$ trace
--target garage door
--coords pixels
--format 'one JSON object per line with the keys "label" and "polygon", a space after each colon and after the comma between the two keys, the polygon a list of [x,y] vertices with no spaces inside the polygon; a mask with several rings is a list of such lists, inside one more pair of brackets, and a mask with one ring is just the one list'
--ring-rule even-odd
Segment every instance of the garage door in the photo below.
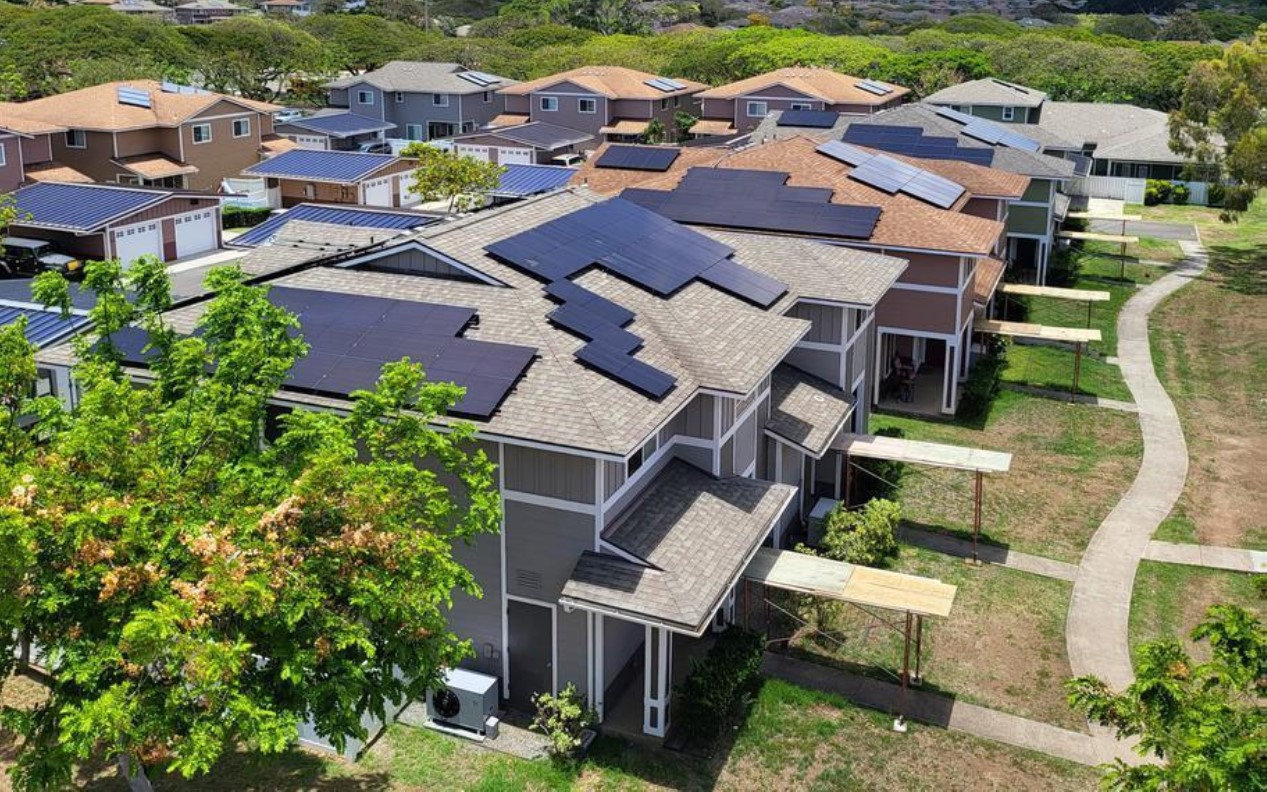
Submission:
{"label": "garage door", "polygon": [[532,149],[516,148],[498,148],[498,161],[500,165],[519,164],[533,164],[534,161]]}
{"label": "garage door", "polygon": [[364,197],[363,204],[371,206],[392,207],[392,177],[364,182]]}
{"label": "garage door", "polygon": [[456,145],[456,152],[458,156],[465,156],[484,161],[490,161],[490,148],[487,146],[480,146],[461,144]]}
{"label": "garage door", "polygon": [[411,187],[413,179],[413,173],[403,173],[398,175],[398,190],[400,197],[400,203],[401,207],[406,207],[413,206],[421,202],[421,196],[413,192]]}
{"label": "garage door", "polygon": [[216,249],[216,212],[209,209],[175,217],[176,254],[178,259]]}
{"label": "garage door", "polygon": [[142,255],[151,254],[163,259],[162,242],[160,224],[156,221],[114,230],[114,255],[127,267]]}
{"label": "garage door", "polygon": [[289,138],[296,143],[299,148],[319,150],[324,150],[328,148],[328,138],[324,136],[290,135]]}

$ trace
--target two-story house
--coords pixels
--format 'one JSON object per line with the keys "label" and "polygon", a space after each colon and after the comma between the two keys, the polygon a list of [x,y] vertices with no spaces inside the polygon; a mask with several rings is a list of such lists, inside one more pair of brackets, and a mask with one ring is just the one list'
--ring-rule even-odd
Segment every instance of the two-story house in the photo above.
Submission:
{"label": "two-story house", "polygon": [[909,93],[909,89],[888,83],[851,76],[823,67],[788,67],[702,91],[697,97],[700,101],[700,119],[691,129],[691,134],[697,136],[728,136],[752,131],[766,116],[775,111],[824,111],[857,115],[869,115],[901,104]]}
{"label": "two-story house", "polygon": [[408,140],[427,141],[473,131],[487,124],[503,112],[504,100],[498,91],[516,82],[507,78],[467,69],[456,63],[404,61],[391,61],[379,69],[338,79],[326,84],[329,106],[345,108],[358,115],[377,119],[394,124],[398,135]]}
{"label": "two-story house", "polygon": [[0,102],[0,194],[11,192],[26,183],[43,180],[70,182],[88,182],[92,180],[83,174],[54,162],[52,137],[65,132],[65,128],[55,124],[19,117],[15,110],[17,105]]}
{"label": "two-story house", "polygon": [[[364,250],[339,252],[337,266],[312,266],[270,279],[270,298],[296,311],[316,353],[351,329],[355,338],[375,338],[379,319],[428,312],[433,334],[393,335],[390,355],[429,360],[428,376],[467,386],[451,416],[475,424],[474,444],[496,464],[503,519],[501,530],[455,546],[456,558],[475,575],[483,596],[455,594],[447,625],[475,649],[466,667],[499,678],[501,694],[516,710],[532,711],[532,696],[574,684],[607,723],[662,737],[668,729],[672,671],[710,630],[734,621],[740,578],[762,545],[778,547],[811,496],[840,492],[842,469],[835,441],[866,424],[876,328],[875,307],[905,268],[901,259],[793,238],[686,228],[621,199],[601,200],[587,190],[569,190],[416,232]],[[353,375],[349,358],[315,380],[299,366],[273,400],[279,409],[347,410],[351,388],[372,385],[377,365]],[[832,349],[840,359],[827,380],[802,368],[797,352]],[[67,347],[42,352],[41,364],[54,367],[58,394],[69,394]],[[169,326],[188,333],[205,303],[169,311]],[[547,271],[525,256],[548,250],[557,243]]]}
{"label": "two-story house", "polygon": [[273,137],[273,105],[174,84],[140,80],[104,84],[5,107],[18,119],[64,128],[63,132],[51,135],[52,160],[99,182],[217,191],[223,179],[234,176],[261,159],[261,151]]}
{"label": "two-story house", "polygon": [[251,9],[227,0],[194,0],[174,7],[175,20],[179,24],[207,24],[217,21],[251,13]]}
{"label": "two-story house", "polygon": [[1043,105],[1048,96],[1039,90],[993,78],[983,78],[952,85],[928,96],[923,100],[928,104],[947,107],[969,115],[1003,123],[1036,124],[1040,123]]}
{"label": "two-story house", "polygon": [[[962,161],[920,159],[836,141],[825,143],[800,135],[738,149],[605,146],[581,167],[573,181],[604,194],[618,194],[676,220],[701,227],[759,229],[907,259],[909,266],[877,306],[878,352],[873,398],[887,408],[937,415],[956,412],[960,385],[968,376],[974,319],[992,298],[1004,269],[1005,227],[1010,204],[1023,196],[1029,178]],[[693,183],[709,172],[757,172],[766,182],[752,176],[734,186],[702,191]],[[836,365],[833,357],[808,350],[799,363],[822,377]],[[901,390],[895,376],[894,356],[909,360],[918,371],[912,388]],[[812,211],[808,201],[787,203],[781,192],[787,187],[808,188],[820,206]],[[849,208],[856,219],[831,217],[836,205]],[[647,162],[645,152],[660,152],[661,162]],[[643,149],[630,156],[624,149]]]}
{"label": "two-story house", "polygon": [[680,112],[698,116],[697,94],[708,86],[692,81],[667,78],[628,68],[611,66],[585,66],[501,89],[499,93],[505,98],[505,114],[496,120],[496,126],[513,126],[531,121],[542,122],[583,132],[599,140],[622,141],[636,140],[645,134],[654,120],[658,122],[668,139],[677,135],[676,114]]}

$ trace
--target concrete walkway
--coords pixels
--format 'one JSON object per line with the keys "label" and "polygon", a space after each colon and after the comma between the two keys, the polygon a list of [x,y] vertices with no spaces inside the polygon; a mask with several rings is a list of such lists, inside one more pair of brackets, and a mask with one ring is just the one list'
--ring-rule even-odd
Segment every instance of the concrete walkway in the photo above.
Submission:
{"label": "concrete walkway", "polygon": [[1197,566],[1241,572],[1260,573],[1267,573],[1267,552],[1222,546],[1173,543],[1153,540],[1149,542],[1143,557],[1149,560]]}
{"label": "concrete walkway", "polygon": [[1206,256],[1199,243],[1180,242],[1187,257],[1175,270],[1140,290],[1125,303],[1118,321],[1118,356],[1122,373],[1137,405],[1144,446],[1142,464],[1131,487],[1096,531],[1083,557],[1076,577],[1066,626],[1066,641],[1073,675],[1095,674],[1120,691],[1134,680],[1128,641],[1129,612],[1135,574],[1156,527],[1166,518],[1183,490],[1188,466],[1188,452],[1177,412],[1155,373],[1149,345],[1148,318],[1153,309],[1166,297],[1184,286],[1206,266]]}
{"label": "concrete walkway", "polygon": [[[1077,573],[1077,565],[1039,556],[1014,551],[1006,547],[978,542],[978,557],[981,561],[1026,572],[1073,582]],[[902,541],[941,553],[963,558],[972,558],[972,542],[968,539],[904,525],[898,528],[898,536]]]}
{"label": "concrete walkway", "polygon": [[[913,688],[908,693],[904,709],[908,719],[966,733],[1047,754],[1092,767],[1119,758],[1131,764],[1138,764],[1142,759],[1125,744],[1103,739],[961,701],[952,697]],[[858,705],[896,714],[902,695],[901,688],[896,684],[862,677],[848,672],[774,653],[766,653],[762,666],[762,673],[800,686],[836,694]]]}

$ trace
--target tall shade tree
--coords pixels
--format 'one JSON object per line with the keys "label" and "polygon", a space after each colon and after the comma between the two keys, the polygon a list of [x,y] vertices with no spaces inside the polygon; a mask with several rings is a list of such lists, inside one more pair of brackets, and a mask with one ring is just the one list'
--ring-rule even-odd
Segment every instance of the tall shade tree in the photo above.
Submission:
{"label": "tall shade tree", "polygon": [[399,57],[411,47],[425,43],[428,37],[423,31],[410,25],[369,14],[314,14],[304,18],[298,24],[299,28],[311,34],[328,48],[334,64],[341,69],[357,74],[379,68],[387,62]]}
{"label": "tall shade tree", "polygon": [[1193,66],[1185,85],[1181,107],[1170,116],[1171,148],[1193,160],[1208,176],[1222,167],[1239,186],[1226,190],[1224,219],[1233,219],[1247,208],[1258,191],[1267,185],[1267,26],[1262,26],[1250,42],[1234,42],[1218,59],[1199,62]]}
{"label": "tall shade tree", "polygon": [[[32,446],[6,420],[4,445],[18,451],[0,475],[0,534],[6,550],[0,564],[0,641],[18,629],[31,639],[50,675],[48,701],[28,711],[7,710],[4,720],[23,738],[11,780],[19,791],[66,787],[76,762],[113,755],[135,790],[148,789],[147,771],[204,774],[230,749],[279,752],[295,741],[298,725],[307,720],[338,746],[366,735],[360,719],[417,697],[471,650],[445,626],[453,592],[481,593],[474,578],[452,555],[454,544],[497,529],[500,518],[491,462],[473,445],[473,426],[459,422],[433,428],[463,392],[457,385],[425,382],[420,366],[404,360],[386,366],[374,390],[354,393],[347,413],[296,411],[267,423],[267,404],[305,348],[294,317],[268,300],[264,289],[244,285],[236,268],[216,269],[207,280],[215,294],[190,335],[177,334],[163,319],[172,298],[162,263],[145,256],[124,273],[117,262],[90,262],[82,286],[97,296],[91,317],[100,340],[76,342],[79,401],[70,412],[20,398],[33,375],[31,352],[9,334],[0,337],[6,411],[16,410],[42,441]],[[146,330],[151,346],[146,387],[137,387],[120,367],[118,343],[133,323]],[[36,280],[37,297],[48,304],[68,305],[68,284],[51,272]]]}
{"label": "tall shade tree", "polygon": [[1174,637],[1146,643],[1136,651],[1136,680],[1122,693],[1114,693],[1103,681],[1088,675],[1067,682],[1069,704],[1092,721],[1114,729],[1119,737],[1138,737],[1137,751],[1159,761],[1130,767],[1120,759],[1105,769],[1104,788],[1116,790],[1191,790],[1195,792],[1267,789],[1267,711],[1260,703],[1267,690],[1267,630],[1256,618],[1237,606],[1225,604],[1210,607],[1202,623],[1192,632],[1192,639],[1208,642],[1212,659],[1201,664],[1193,660]]}
{"label": "tall shade tree", "polygon": [[401,156],[417,159],[418,164],[413,173],[410,185],[411,190],[424,201],[448,201],[450,211],[469,211],[479,206],[487,194],[498,187],[501,175],[507,169],[497,164],[443,151],[426,143],[414,142],[404,149]]}
{"label": "tall shade tree", "polygon": [[237,91],[247,98],[269,100],[276,98],[285,88],[288,81],[297,74],[325,73],[330,70],[331,60],[329,50],[311,34],[285,22],[261,17],[236,17],[208,25],[183,26],[181,31],[198,55],[198,69],[208,87],[221,92]]}

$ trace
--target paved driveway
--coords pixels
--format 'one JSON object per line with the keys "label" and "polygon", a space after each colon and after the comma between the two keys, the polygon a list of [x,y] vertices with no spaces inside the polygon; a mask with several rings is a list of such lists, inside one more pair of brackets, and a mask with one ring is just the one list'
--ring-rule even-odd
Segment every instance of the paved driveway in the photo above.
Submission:
{"label": "paved driveway", "polygon": [[[1194,226],[1186,224],[1146,221],[1126,221],[1125,226],[1125,234],[1180,241],[1198,241],[1198,237]],[[1122,234],[1123,223],[1119,220],[1092,220],[1089,227],[1093,232],[1112,234]]]}

